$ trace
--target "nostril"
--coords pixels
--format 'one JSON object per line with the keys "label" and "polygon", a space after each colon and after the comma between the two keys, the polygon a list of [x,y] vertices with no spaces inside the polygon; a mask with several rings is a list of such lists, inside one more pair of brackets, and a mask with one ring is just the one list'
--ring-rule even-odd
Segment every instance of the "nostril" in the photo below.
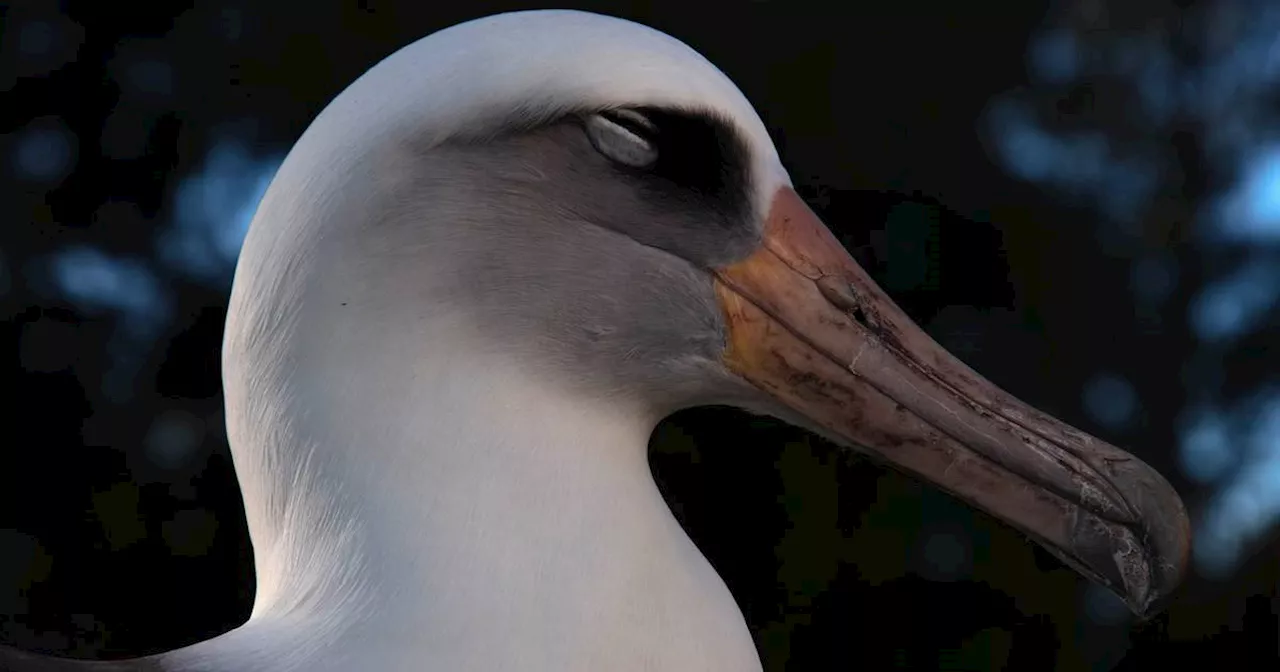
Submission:
{"label": "nostril", "polygon": [[858,297],[849,283],[835,276],[824,275],[815,282],[820,292],[830,303],[850,316],[862,326],[868,328],[872,327],[871,321]]}
{"label": "nostril", "polygon": [[864,326],[869,326],[869,323],[865,313],[860,306],[852,310],[851,316],[858,322]]}

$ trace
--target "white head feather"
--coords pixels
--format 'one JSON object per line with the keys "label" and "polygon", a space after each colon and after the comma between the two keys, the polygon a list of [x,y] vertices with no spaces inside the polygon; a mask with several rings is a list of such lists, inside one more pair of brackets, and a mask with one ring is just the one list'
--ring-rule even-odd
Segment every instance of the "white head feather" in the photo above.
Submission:
{"label": "white head feather", "polygon": [[[407,46],[366,72],[322,112],[290,152],[259,207],[242,252],[228,318],[223,361],[229,436],[243,492],[259,576],[254,619],[240,630],[194,648],[174,665],[222,666],[231,656],[242,669],[363,665],[365,670],[414,669],[425,660],[444,669],[745,669],[759,665],[732,597],[665,508],[649,476],[643,450],[652,418],[582,398],[569,406],[531,379],[507,375],[501,356],[440,348],[441,358],[414,356],[425,343],[467,342],[472,336],[444,315],[423,316],[403,304],[418,296],[412,286],[335,318],[341,296],[363,280],[335,240],[367,223],[395,170],[396,148],[411,144],[420,153],[456,137],[482,138],[517,112],[540,119],[583,108],[655,106],[707,111],[732,125],[746,145],[751,210],[762,213],[775,189],[790,182],[763,124],[747,100],[722,72],[677,39],[627,21],[574,11],[534,11],[494,16],[455,26]],[[530,501],[573,514],[562,520],[539,518]],[[600,443],[626,446],[606,463],[598,457]],[[479,574],[493,586],[458,587]],[[529,520],[512,516],[512,505],[528,511]],[[548,600],[570,611],[547,614]]]}

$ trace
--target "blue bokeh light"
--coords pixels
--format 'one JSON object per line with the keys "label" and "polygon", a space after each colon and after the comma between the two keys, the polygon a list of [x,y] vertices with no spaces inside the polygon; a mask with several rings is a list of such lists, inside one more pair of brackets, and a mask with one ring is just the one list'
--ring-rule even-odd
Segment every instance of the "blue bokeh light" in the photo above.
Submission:
{"label": "blue bokeh light", "polygon": [[1214,220],[1214,231],[1221,237],[1231,242],[1244,243],[1280,243],[1280,144],[1260,149],[1246,160],[1242,170],[1241,180],[1237,187],[1218,202]]}
{"label": "blue bokeh light", "polygon": [[1086,411],[1094,421],[1111,429],[1123,428],[1131,423],[1139,406],[1137,394],[1129,381],[1117,374],[1103,373],[1094,376],[1085,386],[1083,397],[1083,404]]}
{"label": "blue bokeh light", "polygon": [[80,309],[90,313],[113,311],[122,314],[126,327],[135,334],[144,335],[167,320],[169,312],[168,298],[154,272],[142,260],[112,257],[93,247],[73,247],[56,254],[51,261],[51,271],[56,284],[66,298]]}
{"label": "blue bokeh light", "polygon": [[1226,277],[1209,284],[1197,294],[1190,305],[1190,318],[1194,333],[1204,341],[1214,343],[1227,341],[1243,335],[1258,327],[1270,313],[1280,298],[1280,265],[1273,261],[1259,259],[1247,264]]}
{"label": "blue bokeh light", "polygon": [[1232,471],[1232,477],[1224,480],[1207,507],[1200,523],[1196,547],[1196,559],[1202,571],[1212,577],[1224,576],[1237,566],[1241,557],[1250,544],[1264,535],[1280,521],[1280,390],[1267,390],[1241,403],[1235,411],[1236,419],[1227,442],[1227,451],[1240,453],[1239,466]]}
{"label": "blue bokeh light", "polygon": [[992,133],[995,152],[1007,170],[1023,180],[1043,185],[1071,198],[1092,203],[1113,219],[1123,220],[1135,217],[1149,200],[1156,183],[1155,167],[1138,157],[1118,155],[1105,135],[1095,131],[1080,131],[1069,134],[1051,133],[1038,122],[1030,109],[1014,101],[999,101],[988,112],[988,123]]}
{"label": "blue bokeh light", "polygon": [[1219,409],[1201,409],[1183,425],[1179,433],[1179,459],[1183,472],[1194,481],[1202,483],[1212,483],[1227,475],[1238,463],[1240,456],[1229,421]]}
{"label": "blue bokeh light", "polygon": [[252,155],[242,142],[224,139],[214,146],[201,169],[178,186],[174,203],[174,223],[158,240],[158,252],[164,263],[177,271],[201,281],[225,287],[229,284],[241,246],[257,206],[281,162],[279,157],[260,158]]}
{"label": "blue bokeh light", "polygon": [[49,258],[47,267],[54,286],[66,300],[88,314],[116,313],[121,329],[109,346],[114,361],[104,380],[103,390],[111,400],[122,401],[129,397],[146,348],[172,319],[173,290],[163,273],[167,270],[228,290],[235,263],[252,215],[280,160],[254,158],[242,143],[227,141],[214,145],[202,169],[179,184],[171,225],[162,229],[157,239],[156,260],[116,257],[94,247],[78,246],[60,250]]}
{"label": "blue bokeh light", "polygon": [[1101,625],[1119,625],[1127,623],[1132,620],[1132,615],[1123,600],[1107,589],[1091,582],[1085,589],[1083,595],[1083,610],[1089,621]]}
{"label": "blue bokeh light", "polygon": [[46,118],[35,120],[17,134],[12,153],[11,164],[16,175],[25,181],[46,184],[56,183],[69,174],[76,159],[77,151],[75,134],[60,121]]}
{"label": "blue bokeh light", "polygon": [[1053,30],[1032,38],[1029,48],[1028,64],[1032,75],[1041,81],[1050,84],[1058,84],[1070,81],[1078,74],[1081,60],[1080,46],[1074,34],[1066,30]]}

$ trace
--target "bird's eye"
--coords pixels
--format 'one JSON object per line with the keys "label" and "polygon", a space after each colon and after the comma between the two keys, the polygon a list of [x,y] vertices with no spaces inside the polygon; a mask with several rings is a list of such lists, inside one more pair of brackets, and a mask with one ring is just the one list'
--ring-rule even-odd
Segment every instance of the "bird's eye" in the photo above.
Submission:
{"label": "bird's eye", "polygon": [[654,140],[658,128],[646,116],[639,112],[627,109],[616,109],[593,114],[585,120],[586,132],[592,144],[601,154],[618,163],[634,168],[645,168],[654,164],[658,157],[658,147]]}

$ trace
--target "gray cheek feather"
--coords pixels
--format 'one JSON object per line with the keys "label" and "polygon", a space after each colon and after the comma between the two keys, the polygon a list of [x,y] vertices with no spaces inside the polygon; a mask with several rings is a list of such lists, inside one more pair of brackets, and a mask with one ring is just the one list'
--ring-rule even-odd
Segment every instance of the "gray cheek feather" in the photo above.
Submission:
{"label": "gray cheek feather", "polygon": [[698,203],[698,199],[659,199],[618,172],[592,148],[579,127],[563,124],[478,144],[455,144],[415,153],[394,162],[402,172],[394,179],[396,193],[375,200],[383,209],[369,222],[362,238],[383,240],[381,251],[371,251],[370,267],[401,268],[407,259],[416,270],[409,275],[390,273],[384,282],[413,284],[422,290],[421,300],[464,316],[489,341],[539,369],[539,375],[551,376],[595,394],[639,394],[671,408],[715,401],[731,392],[720,360],[725,346],[725,327],[707,267],[741,259],[759,244],[759,224],[753,220],[727,221],[734,209]]}

